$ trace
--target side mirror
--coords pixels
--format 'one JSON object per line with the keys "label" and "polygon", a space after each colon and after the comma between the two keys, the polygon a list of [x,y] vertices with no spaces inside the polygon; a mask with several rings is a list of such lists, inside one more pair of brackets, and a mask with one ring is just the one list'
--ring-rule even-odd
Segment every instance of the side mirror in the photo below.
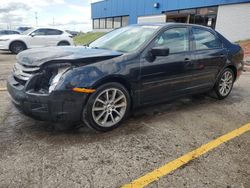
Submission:
{"label": "side mirror", "polygon": [[33,37],[37,35],[35,33],[31,33],[30,36]]}
{"label": "side mirror", "polygon": [[154,57],[159,56],[168,56],[169,54],[169,48],[165,47],[155,47],[151,49],[151,53]]}

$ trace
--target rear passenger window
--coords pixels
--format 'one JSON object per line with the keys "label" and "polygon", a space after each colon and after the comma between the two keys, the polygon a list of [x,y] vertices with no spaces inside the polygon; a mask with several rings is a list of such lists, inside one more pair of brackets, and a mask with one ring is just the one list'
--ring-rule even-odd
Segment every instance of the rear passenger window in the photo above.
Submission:
{"label": "rear passenger window", "polygon": [[189,32],[187,28],[171,28],[173,29],[169,29],[164,32],[157,38],[155,42],[155,46],[160,47],[165,47],[169,48],[170,53],[177,53],[184,52],[189,50]]}
{"label": "rear passenger window", "polygon": [[54,29],[47,29],[47,33],[45,34],[50,35],[61,35],[62,33],[62,31]]}
{"label": "rear passenger window", "polygon": [[194,28],[193,27],[192,31],[194,38],[195,42],[196,50],[203,50],[208,49],[221,48],[222,46],[222,44],[218,38],[208,31],[202,29]]}

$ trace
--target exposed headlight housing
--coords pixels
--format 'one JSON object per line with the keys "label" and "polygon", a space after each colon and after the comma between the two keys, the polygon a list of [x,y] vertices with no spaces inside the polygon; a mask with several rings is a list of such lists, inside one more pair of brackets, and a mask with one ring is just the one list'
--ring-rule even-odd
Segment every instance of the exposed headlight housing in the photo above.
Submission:
{"label": "exposed headlight housing", "polygon": [[71,68],[68,66],[64,67],[62,67],[58,68],[57,74],[56,75],[52,77],[51,82],[50,80],[49,93],[50,93],[55,89],[63,74],[69,69]]}

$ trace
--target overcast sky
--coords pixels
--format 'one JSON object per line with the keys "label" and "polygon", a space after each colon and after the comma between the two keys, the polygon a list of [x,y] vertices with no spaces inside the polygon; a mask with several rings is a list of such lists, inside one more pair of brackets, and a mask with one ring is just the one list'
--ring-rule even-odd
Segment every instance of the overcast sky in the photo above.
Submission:
{"label": "overcast sky", "polygon": [[[90,2],[95,2],[101,0],[0,0],[0,28],[4,29],[9,28],[14,29],[18,26],[36,26],[35,12],[37,12],[38,22],[38,26],[53,26],[53,22],[55,26],[63,29],[78,30],[85,31],[90,31],[92,27],[91,20],[91,13]],[[54,17],[54,22],[52,21]]]}

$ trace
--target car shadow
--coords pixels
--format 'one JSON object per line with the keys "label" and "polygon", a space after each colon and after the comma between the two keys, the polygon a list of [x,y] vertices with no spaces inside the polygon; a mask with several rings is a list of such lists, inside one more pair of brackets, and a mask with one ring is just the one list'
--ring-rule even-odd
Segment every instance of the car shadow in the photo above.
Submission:
{"label": "car shadow", "polygon": [[0,55],[16,55],[14,54],[9,51],[0,51]]}
{"label": "car shadow", "polygon": [[227,99],[223,100],[218,100],[212,96],[203,94],[190,96],[181,98],[162,104],[158,104],[146,107],[139,109],[128,118],[120,127],[109,132],[97,132],[89,128],[83,124],[74,128],[65,130],[57,131],[59,130],[55,129],[53,124],[46,122],[42,122],[34,120],[21,114],[12,106],[9,111],[10,112],[4,122],[4,126],[0,128],[0,140],[3,132],[7,133],[7,141],[9,137],[10,138],[23,137],[26,139],[30,139],[35,141],[42,140],[54,145],[69,145],[81,143],[89,143],[103,141],[118,138],[125,135],[131,135],[144,134],[149,131],[149,127],[145,127],[143,122],[152,121],[152,119],[156,118],[160,115],[168,115],[175,114],[179,112],[184,112],[189,110],[198,109],[203,105],[226,104],[233,100],[231,99],[237,97],[238,93],[237,91],[231,94]]}

